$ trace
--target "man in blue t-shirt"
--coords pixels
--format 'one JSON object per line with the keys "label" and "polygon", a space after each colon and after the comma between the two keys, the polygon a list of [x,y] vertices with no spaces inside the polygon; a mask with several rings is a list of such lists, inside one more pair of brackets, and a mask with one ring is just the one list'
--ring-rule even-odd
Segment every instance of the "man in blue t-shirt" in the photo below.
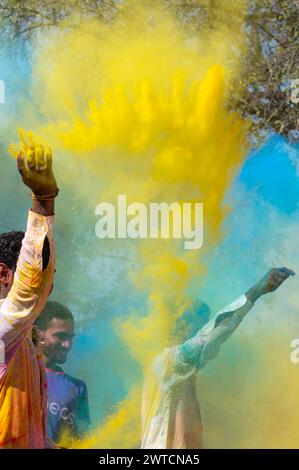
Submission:
{"label": "man in blue t-shirt", "polygon": [[80,438],[88,429],[90,422],[87,389],[85,382],[66,374],[58,364],[64,363],[71,348],[74,335],[74,318],[70,310],[60,303],[51,301],[47,303],[44,310],[35,323],[35,332],[39,340],[43,345],[43,349],[48,386],[47,421],[47,434],[50,439],[57,443],[63,438],[64,443],[69,438]]}

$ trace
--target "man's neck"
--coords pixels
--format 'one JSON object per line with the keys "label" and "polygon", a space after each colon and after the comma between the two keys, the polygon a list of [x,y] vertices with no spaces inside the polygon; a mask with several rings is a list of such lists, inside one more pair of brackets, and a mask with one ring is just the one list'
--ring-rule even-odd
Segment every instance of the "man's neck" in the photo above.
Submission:
{"label": "man's neck", "polygon": [[49,369],[54,370],[60,369],[58,365],[52,361],[51,360],[47,360],[47,359],[46,357],[45,364],[45,368]]}

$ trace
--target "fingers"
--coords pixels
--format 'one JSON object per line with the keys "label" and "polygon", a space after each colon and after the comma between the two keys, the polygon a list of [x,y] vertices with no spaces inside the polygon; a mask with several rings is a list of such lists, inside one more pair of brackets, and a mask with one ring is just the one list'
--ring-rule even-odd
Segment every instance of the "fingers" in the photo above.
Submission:
{"label": "fingers", "polygon": [[44,170],[49,171],[52,167],[52,153],[50,148],[47,148],[45,153],[44,148],[41,144],[37,144],[35,147],[31,146],[27,148],[27,166],[29,170],[36,170],[38,173]]}
{"label": "fingers", "polygon": [[51,149],[47,145],[43,146],[44,145],[38,143],[34,135],[31,131],[26,132],[22,128],[18,128],[18,133],[21,141],[19,145],[11,144],[8,149],[10,154],[16,158],[18,158],[19,153],[22,152],[22,161],[25,165],[25,168],[21,168],[24,174],[25,169],[30,171],[38,171],[36,172],[45,171],[50,172],[52,169],[52,153]]}
{"label": "fingers", "polygon": [[286,267],[283,267],[279,268],[274,268],[270,271],[269,284],[270,291],[276,290],[289,276],[294,276],[295,272]]}
{"label": "fingers", "polygon": [[28,131],[27,134],[27,136],[30,146],[35,147],[38,145],[36,142],[32,132],[30,131]]}
{"label": "fingers", "polygon": [[280,271],[279,272],[285,273],[289,276],[292,275],[290,276],[294,276],[296,273],[292,270],[286,267],[282,267],[280,268],[276,268]]}
{"label": "fingers", "polygon": [[290,276],[294,276],[295,274],[295,272],[285,267],[280,267],[282,268],[278,268],[274,269],[274,274],[275,278],[276,278],[282,282],[288,278]]}
{"label": "fingers", "polygon": [[27,151],[27,166],[29,170],[31,170],[35,169],[36,165],[35,164],[35,148],[30,146]]}
{"label": "fingers", "polygon": [[45,148],[45,164],[47,172],[52,170],[52,152],[50,147],[46,145]]}
{"label": "fingers", "polygon": [[39,171],[45,169],[45,168],[44,149],[42,145],[36,145],[35,150],[35,156],[36,170]]}
{"label": "fingers", "polygon": [[274,274],[275,279],[279,279],[284,280],[289,276],[287,273],[276,271]]}
{"label": "fingers", "polygon": [[288,275],[283,273],[275,272],[273,276],[273,278],[274,284],[279,285],[285,281],[287,279]]}
{"label": "fingers", "polygon": [[17,166],[18,170],[20,173],[22,177],[23,177],[26,171],[26,167],[25,163],[24,154],[23,152],[19,152],[17,159]]}
{"label": "fingers", "polygon": [[57,197],[58,192],[57,184],[52,169],[52,150],[46,145],[41,144],[42,141],[33,133],[18,129],[19,136],[21,141],[18,146],[18,151],[14,145],[9,146],[9,150],[17,159],[17,168],[22,177],[23,183],[32,190],[33,195]]}

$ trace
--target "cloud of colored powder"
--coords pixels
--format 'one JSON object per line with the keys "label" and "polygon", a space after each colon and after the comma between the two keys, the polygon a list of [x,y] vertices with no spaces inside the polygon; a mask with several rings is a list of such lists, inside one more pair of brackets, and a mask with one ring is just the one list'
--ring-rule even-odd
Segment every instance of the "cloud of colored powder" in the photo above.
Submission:
{"label": "cloud of colored powder", "polygon": [[[121,279],[112,272],[105,284],[98,284],[96,292],[85,292],[93,297],[95,309],[85,314],[100,332],[102,320],[108,321],[101,306],[96,306],[97,295],[105,288],[109,293],[105,310],[109,313],[109,295],[114,306],[111,322],[116,333],[113,340],[132,357],[129,365],[134,371],[117,369],[127,391],[116,406],[107,410],[105,419],[84,442],[74,446],[91,447],[135,447],[139,445],[142,375],[150,361],[164,346],[172,325],[189,302],[191,285],[202,282],[208,272],[209,260],[221,241],[225,219],[229,212],[224,200],[245,159],[247,124],[226,107],[233,86],[237,86],[242,57],[245,52],[242,20],[245,10],[242,2],[232,5],[228,2],[220,2],[224,12],[232,11],[228,28],[226,15],[219,15],[213,30],[205,30],[200,34],[182,27],[158,5],[149,9],[141,2],[124,2],[122,12],[110,26],[91,19],[75,26],[66,24],[64,29],[38,40],[33,54],[31,99],[23,109],[20,120],[23,127],[32,128],[53,146],[60,183],[90,216],[82,218],[91,225],[80,224],[81,214],[73,214],[62,201],[63,228],[77,217],[79,236],[75,239],[78,254],[83,246],[80,236],[87,230],[92,249],[104,250],[109,256],[130,259],[121,273],[126,279]],[[286,296],[278,292],[274,307],[274,300],[263,301],[257,309],[258,315],[226,345],[220,358],[199,375],[199,392],[202,397],[204,423],[207,446],[227,447],[295,445],[296,437],[294,409],[298,387],[294,367],[287,356],[290,325],[296,326],[296,317],[279,320],[282,311],[289,307]],[[200,252],[184,250],[181,241],[133,240],[94,240],[95,206],[102,201],[115,202],[117,194],[126,194],[128,203],[137,201],[146,204],[157,201],[173,202],[196,201],[204,203],[204,247]],[[253,204],[253,215],[239,232],[246,238],[246,231],[259,227],[261,214]],[[252,398],[261,412],[247,417],[244,401],[249,402]],[[257,263],[263,269],[274,263],[266,249],[263,263]],[[258,324],[259,312],[264,311],[266,319],[271,309],[276,320],[265,319]],[[142,302],[127,304],[128,295],[142,298]],[[89,277],[98,276],[97,265],[89,266]],[[283,398],[287,385],[293,384],[287,400]],[[280,424],[275,428],[275,410],[279,410]],[[283,222],[281,218],[273,218],[270,227]],[[271,250],[278,250],[278,243],[271,242]],[[275,367],[269,372],[275,350]],[[84,325],[84,300],[82,300],[82,320]],[[97,361],[93,360],[93,372],[97,371]],[[227,432],[225,423],[230,423],[231,432]],[[84,256],[81,252],[79,261],[84,265]],[[111,366],[116,357],[108,357]],[[230,251],[230,264],[235,259]],[[285,438],[278,438],[283,429]],[[286,256],[286,263],[293,261]],[[296,230],[296,223],[290,230]]]}

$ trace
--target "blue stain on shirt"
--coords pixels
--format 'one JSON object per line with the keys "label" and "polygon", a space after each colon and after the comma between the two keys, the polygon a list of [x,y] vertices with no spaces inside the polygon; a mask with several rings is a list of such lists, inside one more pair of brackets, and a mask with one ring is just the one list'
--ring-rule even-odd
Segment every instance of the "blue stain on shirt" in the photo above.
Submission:
{"label": "blue stain on shirt", "polygon": [[56,366],[54,370],[46,369],[48,388],[47,419],[47,436],[55,442],[58,442],[64,432],[69,436],[74,437],[81,437],[88,429],[90,422],[87,388],[85,382],[66,374],[60,367]]}

